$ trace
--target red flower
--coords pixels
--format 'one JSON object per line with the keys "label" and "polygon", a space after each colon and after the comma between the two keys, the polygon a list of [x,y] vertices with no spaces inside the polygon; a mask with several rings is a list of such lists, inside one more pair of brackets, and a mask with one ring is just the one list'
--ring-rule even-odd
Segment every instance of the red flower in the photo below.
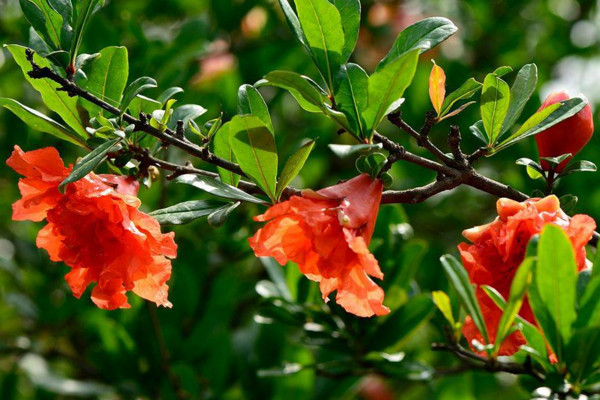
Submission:
{"label": "red flower", "polygon": [[[587,103],[583,109],[573,116],[538,134],[535,137],[539,152],[539,157],[557,157],[570,152],[574,157],[588,142],[594,133],[593,117],[590,105]],[[569,99],[571,97],[564,91],[550,94],[546,99],[538,111],[540,111],[549,106]],[[565,167],[571,158],[570,157],[558,165],[556,172],[560,173]],[[549,170],[550,166],[545,160],[541,160],[541,164],[544,170]]]}
{"label": "red flower", "polygon": [[293,196],[287,201],[274,205],[264,214],[254,218],[258,221],[269,221],[248,241],[257,256],[272,256],[283,266],[290,260],[297,263],[302,273],[310,279],[319,283],[323,299],[327,301],[327,296],[337,289],[336,301],[348,312],[364,317],[389,314],[389,309],[383,305],[384,292],[369,277],[384,278],[377,261],[368,249],[374,229],[383,187],[381,181],[372,179],[368,174],[363,174],[346,182],[315,192],[305,190],[301,196]]}
{"label": "red flower", "polygon": [[65,277],[75,296],[79,298],[90,283],[97,282],[91,296],[95,304],[104,309],[129,308],[125,291],[132,291],[141,297],[170,308],[172,304],[167,300],[168,288],[166,283],[171,273],[171,258],[175,258],[177,247],[173,240],[174,233],[162,234],[158,222],[153,218],[139,211],[140,201],[136,196],[139,184],[133,179],[119,176],[90,174],[78,181],[68,185],[65,194],[61,195],[57,188],[60,183],[69,173],[72,168],[65,168],[56,150],[50,148],[24,153],[20,148],[16,147],[7,164],[26,177],[19,182],[23,199],[15,203],[13,218],[39,220],[46,218],[49,223],[39,232],[36,243],[38,247],[47,250],[52,261],[62,261],[73,269]]}
{"label": "red flower", "polygon": [[[570,219],[561,209],[558,198],[552,195],[542,199],[531,199],[521,203],[504,198],[498,200],[497,209],[499,216],[491,223],[465,230],[462,235],[474,244],[461,243],[458,247],[464,265],[472,282],[478,285],[490,285],[508,299],[511,284],[517,268],[524,259],[527,245],[531,237],[540,233],[546,224],[554,224],[560,226],[568,235],[573,245],[579,270],[586,269],[586,253],[585,246],[592,236],[596,225],[593,219],[586,215],[576,215]],[[476,294],[489,334],[490,342],[494,342],[498,325],[502,312],[479,286]],[[522,334],[518,331],[508,336],[500,348],[499,355],[511,355],[517,352],[526,342]],[[468,317],[462,332],[470,344],[474,338],[485,345],[483,337],[475,326],[472,320]],[[522,318],[535,325],[537,324],[526,297],[519,313]]]}

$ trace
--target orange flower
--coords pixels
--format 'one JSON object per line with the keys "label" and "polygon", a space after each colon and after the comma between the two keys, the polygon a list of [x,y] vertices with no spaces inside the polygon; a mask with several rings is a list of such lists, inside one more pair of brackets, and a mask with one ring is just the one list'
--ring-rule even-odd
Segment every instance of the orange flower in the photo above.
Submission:
{"label": "orange flower", "polygon": [[305,190],[301,196],[293,196],[287,201],[272,206],[265,214],[255,217],[256,221],[269,222],[248,241],[258,257],[271,256],[284,266],[290,260],[297,263],[302,273],[312,280],[320,283],[320,289],[325,302],[330,293],[337,290],[336,301],[347,311],[362,317],[387,314],[390,310],[383,305],[384,292],[369,277],[384,278],[377,261],[368,249],[374,229],[383,187],[381,181],[373,179],[367,174],[363,174],[348,181],[316,192]]}
{"label": "orange flower", "polygon": [[36,245],[48,252],[52,261],[62,261],[72,269],[65,277],[75,296],[79,298],[90,283],[97,282],[90,297],[102,309],[129,308],[125,291],[132,291],[141,297],[166,307],[172,307],[167,299],[168,287],[166,283],[171,273],[171,258],[175,258],[177,247],[173,240],[174,233],[162,234],[158,222],[153,218],[139,211],[140,201],[136,196],[139,185],[134,179],[119,176],[90,174],[78,181],[68,185],[65,194],[61,195],[57,188],[59,184],[70,172],[71,168],[65,168],[56,150],[48,148],[26,153],[16,146],[7,164],[27,177],[19,182],[23,199],[18,201],[15,206],[14,218],[37,220],[46,218],[48,223],[38,234]]}
{"label": "orange flower", "polygon": [[[554,224],[560,226],[567,234],[571,240],[576,257],[578,267],[580,271],[586,268],[586,253],[585,246],[592,236],[596,225],[593,219],[586,215],[576,215],[570,219],[561,209],[558,198],[552,195],[542,199],[531,199],[521,203],[505,198],[499,199],[497,203],[498,217],[491,223],[465,230],[462,235],[474,244],[461,243],[458,247],[464,265],[472,282],[478,285],[488,285],[494,288],[506,298],[508,298],[511,284],[517,268],[524,259],[527,245],[531,237],[540,233],[546,224]],[[499,322],[502,312],[479,286],[476,293],[488,331],[491,342],[494,342]],[[517,352],[526,342],[522,334],[517,331],[510,335],[501,345],[499,355],[511,355]],[[474,338],[485,345],[483,338],[471,319],[468,316],[462,332],[470,344]],[[526,297],[519,313],[522,318],[535,325],[538,325]]]}

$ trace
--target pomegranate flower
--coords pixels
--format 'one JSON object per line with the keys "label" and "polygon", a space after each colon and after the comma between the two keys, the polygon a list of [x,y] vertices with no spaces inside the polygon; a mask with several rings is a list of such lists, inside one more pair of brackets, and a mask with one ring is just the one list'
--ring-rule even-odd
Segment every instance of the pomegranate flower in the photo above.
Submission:
{"label": "pomegranate flower", "polygon": [[139,186],[134,179],[112,175],[98,175],[91,173],[79,181],[69,184],[63,196],[58,190],[58,186],[70,172],[72,168],[65,168],[55,148],[47,148],[24,153],[17,145],[7,164],[25,177],[18,183],[23,198],[13,205],[13,219],[39,221],[45,218],[48,223],[38,234],[36,245],[48,252],[52,261],[64,263],[72,269],[65,277],[74,295],[79,298],[90,283],[97,282],[90,296],[97,306],[104,309],[129,308],[126,291],[132,291],[141,297],[166,307],[172,307],[167,298],[168,290],[167,282],[171,274],[171,258],[175,258],[177,247],[173,240],[174,233],[162,234],[158,222],[150,216],[139,211],[140,201],[136,196]]}
{"label": "pomegranate flower", "polygon": [[[517,269],[524,259],[528,242],[532,236],[540,233],[546,224],[555,224],[565,231],[572,243],[579,271],[586,269],[586,253],[585,246],[592,237],[596,225],[593,219],[586,215],[576,215],[570,218],[561,210],[558,198],[554,194],[542,199],[531,199],[521,203],[505,198],[499,199],[497,203],[498,217],[491,223],[465,230],[462,235],[473,243],[461,243],[458,247],[462,260],[472,282],[478,285],[476,295],[488,330],[490,342],[494,342],[502,312],[480,287],[485,284],[493,287],[507,299],[511,284]],[[508,336],[501,345],[499,355],[513,355],[526,341],[522,334],[518,331]],[[469,316],[462,331],[465,337],[471,344],[474,339],[485,344],[483,337],[477,329]],[[536,320],[526,297],[518,314],[524,319],[537,326]]]}
{"label": "pomegranate flower", "polygon": [[257,257],[272,256],[283,266],[290,260],[297,263],[302,273],[312,280],[320,283],[320,289],[325,302],[330,293],[337,290],[336,300],[346,311],[362,317],[387,314],[390,310],[383,305],[384,291],[371,280],[370,276],[382,279],[383,275],[376,260],[368,248],[374,229],[383,187],[381,181],[372,178],[367,174],[362,174],[348,181],[316,192],[305,190],[301,196],[293,196],[288,200],[272,206],[265,214],[255,217],[257,221],[268,223],[248,240]]}

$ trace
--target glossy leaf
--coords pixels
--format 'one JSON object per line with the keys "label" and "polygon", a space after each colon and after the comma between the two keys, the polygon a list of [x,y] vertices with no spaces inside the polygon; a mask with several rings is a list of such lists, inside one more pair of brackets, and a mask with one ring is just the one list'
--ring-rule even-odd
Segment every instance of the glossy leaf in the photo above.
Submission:
{"label": "glossy leaf", "polygon": [[360,0],[334,0],[333,3],[339,11],[341,18],[342,26],[344,34],[344,45],[342,51],[342,63],[347,62],[353,52],[357,42],[359,34],[361,14],[361,7]]}
{"label": "glossy leaf", "polygon": [[338,109],[342,111],[347,117],[353,133],[362,138],[366,138],[365,125],[362,115],[368,104],[368,92],[369,78],[367,74],[359,65],[350,63],[341,67],[337,77],[336,75],[337,91],[335,97]]}
{"label": "glossy leaf", "polygon": [[72,38],[70,55],[72,59],[76,58],[78,54],[85,30],[93,13],[100,7],[104,6],[105,0],[81,0],[76,2],[76,6],[74,10],[74,16],[75,24]]}
{"label": "glossy leaf", "polygon": [[181,106],[174,109],[173,114],[170,120],[168,125],[170,129],[175,130],[177,125],[177,121],[182,121],[184,129],[187,127],[190,122],[201,116],[207,112],[205,108],[199,105],[191,104],[187,104]]}
{"label": "glossy leaf", "polygon": [[[543,302],[548,312],[549,321],[546,321],[546,325],[541,325],[547,335],[549,331],[554,331],[559,335],[562,343],[568,342],[572,331],[572,326],[576,318],[575,306],[576,298],[577,268],[575,262],[575,258],[570,240],[562,229],[554,225],[549,224],[544,227],[539,240],[538,251],[538,260],[535,272],[535,286],[534,303]],[[561,346],[556,344],[554,350],[561,361],[563,355]],[[538,312],[534,310],[538,317]]]}
{"label": "glossy leaf", "polygon": [[477,138],[487,145],[488,141],[483,124],[483,120],[479,120],[469,128],[471,133]]}
{"label": "glossy leaf", "polygon": [[[213,146],[213,151],[215,155],[231,162],[236,162],[230,142],[230,123],[228,122],[221,127],[213,137],[211,141]],[[222,168],[218,168],[218,172],[222,182],[236,187],[241,177],[239,175]]]}
{"label": "glossy leaf", "polygon": [[[86,71],[88,79],[85,88],[97,97],[116,107],[120,106],[121,97],[126,86],[129,72],[128,53],[126,47],[108,47],[103,49],[99,52],[100,56],[93,59]],[[100,112],[107,117],[110,114],[96,105],[82,99],[81,101],[92,117],[96,116]]]}
{"label": "glossy leaf", "polygon": [[105,160],[106,156],[115,145],[122,139],[120,138],[107,141],[82,158],[79,162],[75,164],[72,171],[68,177],[60,183],[58,187],[61,192],[63,192],[68,184],[80,180],[91,172],[101,163]]}
{"label": "glossy leaf", "polygon": [[295,72],[287,71],[274,71],[269,73],[260,81],[254,85],[258,87],[266,85],[274,86],[288,90],[294,96],[302,108],[310,112],[323,112],[325,109],[325,98],[305,77]]}
{"label": "glossy leaf", "polygon": [[307,160],[315,144],[315,140],[311,140],[299,148],[286,162],[280,176],[278,183],[277,184],[276,197],[278,200],[285,189],[299,173]]}
{"label": "glossy leaf", "polygon": [[324,78],[330,90],[333,90],[334,84],[334,77],[343,61],[342,58],[342,51],[344,47],[344,35],[340,13],[336,7],[327,0],[295,0],[298,17],[313,59]]}
{"label": "glossy leaf", "polygon": [[384,148],[381,144],[370,144],[348,145],[343,145],[331,144],[327,146],[339,157],[344,158],[354,154],[361,153],[367,153],[371,151]]}
{"label": "glossy leaf", "polygon": [[368,92],[369,104],[363,115],[366,123],[366,131],[370,136],[385,116],[396,108],[394,105],[401,100],[405,90],[411,83],[415,73],[418,60],[419,50],[412,50],[397,58],[393,61],[384,65],[383,67],[378,67],[374,74],[369,78]]}
{"label": "glossy leaf", "polygon": [[582,160],[580,161],[574,161],[568,164],[566,168],[561,172],[560,176],[564,176],[569,175],[573,173],[580,172],[597,172],[597,166],[591,161]]}
{"label": "glossy leaf", "polygon": [[268,108],[263,98],[256,88],[251,85],[244,84],[240,87],[238,93],[238,110],[239,114],[250,114],[258,117],[269,129],[274,136],[275,133]]}
{"label": "glossy leaf", "polygon": [[531,97],[535,90],[537,85],[537,68],[535,64],[527,64],[521,68],[511,88],[510,105],[502,127],[501,135],[507,131],[516,123],[522,112],[526,104]]}
{"label": "glossy leaf", "polygon": [[153,217],[162,225],[179,225],[186,224],[195,220],[196,219],[209,215],[223,207],[223,203],[215,201],[195,200],[183,202],[166,208],[153,211],[149,214]]}
{"label": "glossy leaf", "polygon": [[563,102],[552,105],[536,113],[532,116],[523,124],[519,130],[505,139],[500,143],[494,147],[493,152],[497,152],[525,138],[539,133],[578,113],[587,103],[583,100],[579,98],[572,98]]}
{"label": "glossy leaf", "polygon": [[458,28],[450,20],[440,17],[431,17],[420,21],[404,29],[398,37],[389,53],[379,65],[378,69],[394,61],[403,55],[413,50],[418,49],[420,54],[427,51],[444,41],[456,32]]}
{"label": "glossy leaf", "polygon": [[157,99],[158,102],[163,105],[166,104],[167,101],[171,99],[176,95],[185,91],[180,87],[170,87],[162,92]]}
{"label": "glossy leaf", "polygon": [[227,220],[233,211],[242,203],[237,202],[232,204],[228,204],[216,210],[209,215],[207,219],[209,224],[214,227],[219,227],[223,225]]}
{"label": "glossy leaf", "polygon": [[451,285],[457,294],[460,301],[463,306],[472,319],[475,325],[487,343],[489,343],[487,328],[480,308],[476,298],[474,288],[470,281],[467,273],[463,266],[453,257],[449,255],[443,255],[440,259],[445,272]]}
{"label": "glossy leaf", "polygon": [[153,78],[147,77],[140,77],[127,86],[126,90],[125,90],[121,104],[120,109],[123,113],[127,109],[134,98],[145,90],[157,87],[157,82]]}
{"label": "glossy leaf", "polygon": [[57,50],[61,48],[61,32],[63,23],[63,19],[61,15],[52,9],[46,0],[18,0],[24,15],[32,26],[44,40],[47,45],[53,50]]}
{"label": "glossy leaf", "polygon": [[267,195],[273,202],[276,201],[276,185],[278,165],[278,159],[276,145],[272,134],[263,122],[257,117],[249,115],[238,116],[231,119],[230,126],[230,139],[231,147],[239,164],[242,169]]}
{"label": "glossy leaf", "polygon": [[278,0],[281,7],[285,16],[289,26],[297,39],[310,54],[310,49],[300,23],[296,14],[293,9],[288,0]]}
{"label": "glossy leaf", "polygon": [[6,98],[0,98],[0,105],[14,113],[18,117],[30,127],[34,130],[50,134],[62,140],[68,141],[82,147],[86,147],[84,139],[67,127],[39,112],[20,103],[15,100]]}
{"label": "glossy leaf", "polygon": [[575,331],[567,346],[566,357],[566,364],[571,376],[570,382],[579,383],[584,382],[593,371],[598,368],[598,363],[600,360],[600,330],[596,326]]}
{"label": "glossy leaf", "polygon": [[488,145],[493,146],[499,137],[502,130],[502,125],[507,114],[510,102],[510,90],[507,84],[502,80],[493,74],[488,74],[484,81],[481,98],[481,115],[485,131],[489,139]]}
{"label": "glossy leaf", "polygon": [[[31,71],[32,67],[25,55],[26,48],[18,45],[7,45],[6,47],[13,56],[14,59],[21,68],[24,74],[25,78],[41,95],[45,105],[51,110],[57,113],[64,121],[68,125],[80,136],[84,138],[88,136],[82,121],[77,110],[77,98],[71,97],[65,92],[57,91],[60,85],[47,79],[33,79],[26,74]],[[35,63],[42,68],[51,66],[49,62],[35,53],[34,58]]]}
{"label": "glossy leaf", "polygon": [[498,324],[496,338],[494,346],[495,353],[496,355],[501,345],[511,332],[511,328],[522,305],[524,297],[532,281],[533,270],[536,264],[535,257],[527,257],[518,268],[514,276],[510,289],[509,297],[506,305],[503,309],[502,315]]}
{"label": "glossy leaf", "polygon": [[449,113],[455,103],[459,101],[465,100],[470,98],[478,91],[482,88],[482,84],[478,82],[473,78],[471,78],[464,83],[456,90],[449,94],[445,99],[442,105],[441,109],[440,116],[444,116]]}
{"label": "glossy leaf", "polygon": [[215,196],[235,200],[259,204],[264,204],[264,201],[258,198],[248,194],[237,188],[229,185],[214,178],[201,175],[184,175],[177,178],[177,182],[187,184],[195,187]]}

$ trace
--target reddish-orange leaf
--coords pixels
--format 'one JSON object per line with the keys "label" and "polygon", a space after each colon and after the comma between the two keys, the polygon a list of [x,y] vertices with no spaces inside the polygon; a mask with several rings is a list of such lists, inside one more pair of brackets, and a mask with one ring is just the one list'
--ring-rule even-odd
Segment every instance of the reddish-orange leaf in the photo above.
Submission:
{"label": "reddish-orange leaf", "polygon": [[432,60],[434,64],[430,75],[429,82],[429,95],[434,108],[438,115],[440,114],[441,108],[445,98],[445,88],[446,76],[444,70],[440,67]]}

